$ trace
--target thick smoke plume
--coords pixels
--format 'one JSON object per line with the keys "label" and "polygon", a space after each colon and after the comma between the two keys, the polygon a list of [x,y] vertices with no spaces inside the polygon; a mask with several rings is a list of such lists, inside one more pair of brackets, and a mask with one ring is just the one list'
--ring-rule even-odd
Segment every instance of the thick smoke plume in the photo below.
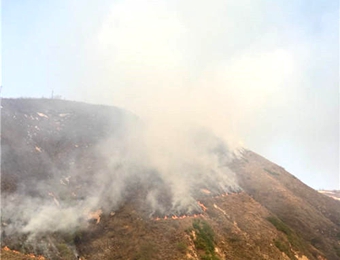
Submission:
{"label": "thick smoke plume", "polygon": [[[6,122],[3,133],[11,141],[3,144],[4,161],[17,159],[19,173],[15,190],[2,192],[2,222],[5,237],[23,234],[28,236],[27,243],[32,243],[45,234],[54,232],[69,233],[86,228],[89,220],[94,218],[100,221],[100,215],[113,213],[126,203],[133,202],[143,217],[147,218],[168,215],[197,214],[203,211],[196,200],[206,195],[201,190],[209,190],[212,195],[239,191],[236,176],[228,167],[229,163],[239,155],[239,150],[232,148],[221,138],[217,136],[209,129],[184,121],[156,121],[143,120],[123,111],[111,113],[111,109],[101,110],[96,106],[89,105],[85,111],[76,103],[69,103],[77,109],[67,108],[68,102],[60,101],[67,113],[51,112],[56,110],[54,102],[50,101],[50,106],[40,107],[44,101],[17,100],[12,102],[4,102],[3,118]],[[15,128],[17,123],[21,126],[14,132],[21,135],[19,139],[12,139],[11,127]],[[4,169],[15,169],[15,165],[5,164]],[[21,106],[20,114],[14,111]]]}

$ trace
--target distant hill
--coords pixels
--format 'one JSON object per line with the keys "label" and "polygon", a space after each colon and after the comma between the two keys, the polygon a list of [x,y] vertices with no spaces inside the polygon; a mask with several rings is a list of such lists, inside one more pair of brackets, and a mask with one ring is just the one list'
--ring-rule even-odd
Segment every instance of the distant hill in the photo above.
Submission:
{"label": "distant hill", "polygon": [[[340,259],[340,201],[329,197],[307,186],[283,168],[248,150],[241,150],[241,156],[229,156],[227,148],[221,144],[213,146],[211,152],[218,160],[219,170],[212,169],[208,174],[200,173],[205,179],[200,183],[192,177],[192,183],[173,182],[172,176],[158,174],[156,169],[149,168],[146,160],[131,152],[131,148],[141,149],[143,142],[139,137],[139,130],[144,127],[140,119],[126,111],[113,107],[50,99],[1,99],[1,194],[2,224],[1,259],[68,259],[154,259],[230,259],[234,260],[255,259],[271,259],[331,260]],[[127,139],[126,133],[132,128],[135,134]],[[181,179],[185,171],[178,175],[179,180],[189,180],[191,176]],[[190,187],[190,192],[179,188]],[[229,180],[235,177],[236,183]]]}
{"label": "distant hill", "polygon": [[336,200],[340,200],[340,190],[318,190],[319,193],[323,194],[332,198]]}

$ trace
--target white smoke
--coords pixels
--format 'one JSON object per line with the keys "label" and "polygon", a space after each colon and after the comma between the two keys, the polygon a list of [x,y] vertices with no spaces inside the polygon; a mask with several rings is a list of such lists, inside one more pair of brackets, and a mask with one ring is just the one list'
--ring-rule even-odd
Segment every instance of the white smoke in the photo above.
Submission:
{"label": "white smoke", "polygon": [[[141,197],[140,206],[148,216],[192,214],[202,211],[196,200],[202,196],[201,189],[208,189],[215,195],[240,190],[235,174],[228,168],[228,164],[238,155],[236,150],[228,146],[226,142],[208,129],[185,121],[148,121],[136,118],[127,113],[120,120],[103,113],[101,124],[93,126],[89,130],[82,125],[76,124],[72,126],[73,122],[79,115],[71,113],[70,119],[62,119],[62,125],[68,130],[55,135],[53,122],[56,118],[52,115],[42,121],[35,138],[29,141],[18,143],[14,151],[9,151],[4,155],[9,159],[14,152],[22,160],[24,155],[29,154],[27,174],[22,176],[14,193],[3,193],[2,218],[5,225],[4,230],[7,236],[20,233],[27,234],[31,240],[47,232],[73,232],[87,227],[90,213],[100,209],[105,215],[117,210],[125,203],[128,203],[134,193]],[[95,140],[98,135],[97,131],[104,126],[107,120],[114,122],[113,132],[98,140],[81,144],[82,148],[75,144],[74,133],[78,133],[78,140]],[[68,153],[61,165],[56,164],[56,154],[63,153],[62,146],[53,146],[67,139],[66,147],[73,147]],[[49,145],[32,154],[30,148],[31,142],[41,142],[39,135],[47,137],[44,142]],[[91,119],[88,115],[82,112],[81,121]],[[22,114],[17,116],[19,121],[23,118],[30,121],[30,118]],[[93,113],[99,107],[93,106]],[[31,121],[33,125],[40,123]],[[46,149],[52,149],[48,153]],[[39,107],[38,101],[35,106]],[[45,165],[42,169],[40,165]]]}
{"label": "white smoke", "polygon": [[[216,194],[240,189],[235,174],[228,168],[228,164],[237,154],[242,145],[242,140],[256,130],[262,133],[256,136],[265,144],[263,131],[276,131],[272,127],[273,117],[267,117],[271,110],[280,111],[290,103],[299,101],[299,96],[304,96],[299,87],[299,66],[307,60],[296,53],[310,46],[293,40],[289,46],[280,42],[288,39],[268,23],[263,12],[268,7],[266,2],[240,1],[215,1],[211,3],[200,1],[159,1],[155,2],[126,0],[114,2],[106,15],[100,18],[100,25],[82,43],[81,61],[76,64],[76,69],[63,72],[71,79],[66,86],[72,85],[74,99],[117,106],[130,110],[141,118],[142,124],[125,122],[124,129],[100,141],[92,151],[104,165],[102,169],[87,170],[79,165],[88,162],[79,162],[75,157],[69,160],[76,162],[63,171],[53,166],[48,173],[52,178],[35,183],[39,196],[29,196],[23,187],[21,196],[13,198],[4,194],[2,217],[6,224],[5,231],[9,234],[17,231],[34,234],[46,232],[74,230],[86,226],[88,212],[101,208],[106,213],[118,209],[128,197],[128,191],[132,184],[150,182],[144,199],[149,208],[149,214],[177,214],[194,212],[200,209],[196,202],[197,190],[205,188]],[[69,184],[59,182],[62,176],[71,176]],[[75,190],[77,197],[70,199],[69,190]],[[52,191],[58,204],[50,195]],[[305,57],[309,55],[308,51],[303,51]],[[44,160],[50,161],[47,155]]]}

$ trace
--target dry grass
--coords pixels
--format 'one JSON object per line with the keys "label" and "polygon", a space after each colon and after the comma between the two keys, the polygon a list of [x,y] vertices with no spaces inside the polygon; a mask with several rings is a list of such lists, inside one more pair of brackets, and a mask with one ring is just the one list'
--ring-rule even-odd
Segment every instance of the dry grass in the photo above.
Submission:
{"label": "dry grass", "polygon": [[[191,219],[150,221],[139,199],[127,200],[112,216],[103,214],[99,223],[90,223],[89,228],[69,235],[61,234],[46,234],[55,242],[58,252],[54,252],[53,259],[72,259],[71,253],[67,245],[73,243],[81,255],[87,259],[95,260],[116,259],[185,259],[188,250],[192,250],[203,259],[231,259],[235,260],[254,259],[284,259],[281,255],[281,250],[292,258],[290,247],[314,260],[320,255],[324,255],[330,260],[340,259],[339,239],[340,227],[340,203],[319,193],[308,187],[280,167],[247,150],[242,159],[234,161],[231,167],[235,172],[245,192],[217,198],[207,198],[201,201],[208,208],[199,221],[193,223]],[[67,169],[71,157],[79,161],[79,170],[87,173],[89,165],[93,170],[100,170],[105,163],[85,145],[91,146],[111,131],[115,131],[123,112],[111,108],[58,100],[38,99],[4,100],[2,102],[2,146],[4,147],[2,157],[2,178],[1,183],[2,191],[13,192],[21,185],[25,185],[30,192],[35,193],[34,184],[37,179],[50,178],[46,173],[51,166],[63,171]],[[72,112],[75,116],[70,121],[65,120],[64,129],[55,132],[57,125],[38,125],[41,129],[41,138],[34,140],[30,148],[24,144],[28,141],[23,138],[27,133],[28,127],[34,127],[23,114],[42,112],[56,114]],[[22,255],[1,250],[3,259],[32,259]],[[11,244],[22,250],[22,240],[6,237],[2,240],[3,245]],[[197,238],[190,241],[185,231],[189,228],[195,229]],[[66,188],[61,200],[72,200],[71,192]],[[33,147],[37,146],[53,160],[48,161]],[[108,124],[108,117],[116,118],[114,124]],[[144,192],[139,185],[138,191],[131,188],[131,192]],[[12,119],[15,111],[17,120]],[[219,253],[214,252],[218,247]],[[47,130],[54,134],[47,134]]]}

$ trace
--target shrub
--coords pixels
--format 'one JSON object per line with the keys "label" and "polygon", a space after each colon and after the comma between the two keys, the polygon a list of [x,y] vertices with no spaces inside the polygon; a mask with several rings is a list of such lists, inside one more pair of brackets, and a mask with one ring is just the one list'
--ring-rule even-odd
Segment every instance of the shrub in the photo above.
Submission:
{"label": "shrub", "polygon": [[278,218],[274,217],[267,217],[267,220],[275,226],[277,230],[278,230],[286,234],[287,235],[291,234],[292,232],[290,228],[280,220]]}
{"label": "shrub", "polygon": [[62,259],[74,259],[74,255],[71,249],[65,244],[63,244],[61,243],[56,246],[60,255],[61,255]]}
{"label": "shrub", "polygon": [[154,259],[156,254],[158,250],[157,251],[156,245],[155,245],[152,243],[146,242],[148,243],[143,244],[140,248],[138,253],[135,259],[142,260]]}
{"label": "shrub", "polygon": [[178,250],[182,253],[186,253],[187,249],[187,245],[183,242],[178,242],[176,246]]}
{"label": "shrub", "polygon": [[277,230],[278,230],[286,234],[288,240],[294,249],[301,251],[305,251],[306,247],[306,246],[300,237],[287,226],[284,222],[279,219],[275,217],[267,217],[267,220],[275,226]]}
{"label": "shrub", "polygon": [[284,241],[276,240],[275,239],[274,243],[277,248],[282,252],[286,254],[290,259],[296,259],[294,255],[290,249],[290,247],[288,243]]}
{"label": "shrub", "polygon": [[196,233],[196,238],[194,241],[195,247],[204,251],[205,254],[200,257],[204,260],[216,260],[220,259],[215,255],[215,252],[214,231],[206,221],[196,220],[194,220],[192,225],[194,230]]}
{"label": "shrub", "polygon": [[340,247],[338,246],[334,246],[334,250],[335,250],[337,256],[340,257]]}
{"label": "shrub", "polygon": [[337,235],[337,239],[340,240],[340,232],[338,232]]}
{"label": "shrub", "polygon": [[268,169],[264,168],[264,170],[270,174],[276,176],[274,175],[279,175],[279,173],[272,171]]}

